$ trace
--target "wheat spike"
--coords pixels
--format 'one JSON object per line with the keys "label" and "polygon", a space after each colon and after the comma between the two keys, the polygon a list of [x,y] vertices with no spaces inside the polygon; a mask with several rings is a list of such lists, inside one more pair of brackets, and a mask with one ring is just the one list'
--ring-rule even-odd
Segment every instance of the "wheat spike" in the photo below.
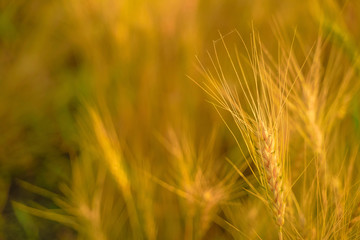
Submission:
{"label": "wheat spike", "polygon": [[259,136],[259,154],[262,160],[264,168],[266,175],[266,179],[273,198],[274,211],[276,219],[276,223],[281,227],[283,226],[284,222],[285,208],[286,206],[284,198],[283,189],[283,183],[281,173],[281,167],[276,149],[275,140],[274,136],[268,129],[262,121],[260,121],[258,130]]}

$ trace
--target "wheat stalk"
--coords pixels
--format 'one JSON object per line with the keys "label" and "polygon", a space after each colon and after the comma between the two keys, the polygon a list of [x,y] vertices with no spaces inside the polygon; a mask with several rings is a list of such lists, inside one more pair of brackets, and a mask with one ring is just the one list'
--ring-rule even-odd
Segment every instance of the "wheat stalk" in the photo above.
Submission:
{"label": "wheat stalk", "polygon": [[[259,178],[255,175],[255,178],[262,187],[266,189],[265,195],[267,199],[263,198],[262,193],[259,193],[255,190],[254,194],[272,209],[276,224],[279,228],[279,239],[284,238],[282,233],[285,220],[285,214],[286,204],[284,192],[284,186],[286,181],[283,177],[284,170],[282,166],[283,155],[287,149],[288,139],[285,137],[286,133],[286,118],[284,117],[287,110],[284,106],[286,95],[282,92],[277,90],[285,88],[282,82],[275,81],[273,77],[275,74],[272,69],[268,66],[263,54],[260,40],[254,34],[251,39],[253,43],[252,47],[253,55],[247,56],[251,59],[249,69],[254,74],[255,78],[246,74],[237,50],[235,50],[237,57],[235,62],[230,53],[222,36],[223,49],[238,81],[238,88],[231,85],[231,77],[227,78],[222,69],[217,53],[216,45],[214,45],[216,61],[220,64],[217,68],[215,61],[210,57],[215,69],[216,76],[209,71],[200,63],[200,68],[208,83],[201,84],[194,80],[193,81],[199,86],[212,98],[214,105],[221,117],[221,109],[229,112],[232,116],[240,135],[236,136],[231,128],[222,117],[223,120],[235,139],[245,159],[247,159],[239,143],[243,140],[258,171],[262,173]],[[251,171],[256,175],[249,162],[247,162]],[[251,189],[254,189],[253,185],[247,181]]]}

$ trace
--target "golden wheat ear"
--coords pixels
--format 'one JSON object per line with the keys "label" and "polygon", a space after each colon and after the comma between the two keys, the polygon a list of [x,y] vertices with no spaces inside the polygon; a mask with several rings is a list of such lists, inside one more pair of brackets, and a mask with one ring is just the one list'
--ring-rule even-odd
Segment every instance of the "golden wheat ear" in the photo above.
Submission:
{"label": "golden wheat ear", "polygon": [[[235,49],[235,59],[232,56],[222,35],[220,39],[226,58],[224,62],[219,59],[219,46],[214,46],[215,52],[215,61],[210,57],[215,73],[213,74],[201,64],[201,70],[207,81],[204,85],[197,83],[211,98],[216,109],[219,113],[223,110],[230,114],[235,124],[225,123],[237,142],[241,153],[247,162],[248,166],[257,182],[265,191],[260,192],[254,191],[256,196],[271,210],[276,223],[279,228],[279,238],[283,239],[283,228],[286,222],[285,217],[286,205],[284,189],[286,178],[284,166],[288,142],[286,138],[286,108],[284,100],[287,96],[283,86],[279,86],[283,81],[275,81],[278,69],[272,67],[265,57],[262,45],[254,31],[251,38],[252,45],[250,51],[239,34],[239,36],[247,55],[243,56]],[[222,69],[222,65],[226,66],[226,62],[232,67],[229,74],[228,69]],[[235,76],[236,83],[232,82]],[[254,185],[248,184],[253,189]],[[235,132],[241,133],[236,136]]]}
{"label": "golden wheat ear", "polygon": [[276,218],[276,222],[281,228],[284,224],[285,210],[286,204],[284,198],[283,185],[281,165],[279,161],[279,157],[276,149],[274,136],[270,132],[261,120],[258,127],[258,138],[259,140],[258,153],[262,161],[266,176],[267,183],[270,191],[272,193],[274,212]]}

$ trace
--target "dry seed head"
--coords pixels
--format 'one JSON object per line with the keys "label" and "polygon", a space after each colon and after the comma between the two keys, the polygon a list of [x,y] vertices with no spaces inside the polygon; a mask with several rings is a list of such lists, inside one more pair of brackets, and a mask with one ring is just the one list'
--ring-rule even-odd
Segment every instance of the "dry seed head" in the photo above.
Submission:
{"label": "dry seed head", "polygon": [[97,139],[97,141],[103,152],[105,161],[107,165],[110,172],[121,189],[123,191],[128,192],[129,190],[130,184],[127,173],[125,170],[124,162],[119,149],[115,147],[110,138],[107,130],[105,127],[103,122],[98,113],[91,109],[90,110],[91,117],[92,119],[94,132]]}
{"label": "dry seed head", "polygon": [[317,113],[316,104],[317,101],[316,96],[314,92],[309,85],[310,84],[304,84],[303,91],[304,97],[304,101],[306,104],[306,112],[310,122],[315,122]]}
{"label": "dry seed head", "polygon": [[311,137],[314,147],[315,152],[319,154],[322,152],[323,144],[323,135],[321,130],[317,122],[318,114],[317,103],[317,99],[316,95],[314,91],[309,84],[304,84],[304,93],[303,91],[304,97],[304,101],[306,108],[305,112],[307,117],[308,124],[307,125],[307,130],[309,133]]}
{"label": "dry seed head", "polygon": [[258,129],[259,139],[259,143],[258,152],[262,160],[264,168],[269,189],[272,193],[273,201],[274,212],[276,217],[276,223],[281,227],[284,223],[285,207],[286,205],[284,200],[283,187],[283,183],[281,173],[281,167],[278,155],[276,149],[274,136],[270,132],[268,128],[264,124],[260,119]]}

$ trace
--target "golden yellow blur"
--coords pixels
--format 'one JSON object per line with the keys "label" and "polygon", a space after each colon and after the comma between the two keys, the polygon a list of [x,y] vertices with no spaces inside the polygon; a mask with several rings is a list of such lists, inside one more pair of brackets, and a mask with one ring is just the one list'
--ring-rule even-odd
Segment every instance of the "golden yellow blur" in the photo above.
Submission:
{"label": "golden yellow blur", "polygon": [[66,240],[165,239],[360,239],[360,158],[358,153],[360,140],[360,2],[356,0],[231,0],[227,1],[207,0],[2,0],[0,7],[0,239],[62,239]]}

